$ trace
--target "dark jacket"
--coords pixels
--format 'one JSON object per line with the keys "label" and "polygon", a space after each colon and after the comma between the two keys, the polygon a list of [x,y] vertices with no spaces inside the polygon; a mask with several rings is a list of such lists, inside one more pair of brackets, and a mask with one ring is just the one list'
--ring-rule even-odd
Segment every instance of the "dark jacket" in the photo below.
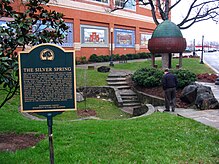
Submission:
{"label": "dark jacket", "polygon": [[162,79],[163,90],[164,89],[165,90],[169,88],[176,88],[178,83],[176,76],[170,73],[168,73],[164,75]]}

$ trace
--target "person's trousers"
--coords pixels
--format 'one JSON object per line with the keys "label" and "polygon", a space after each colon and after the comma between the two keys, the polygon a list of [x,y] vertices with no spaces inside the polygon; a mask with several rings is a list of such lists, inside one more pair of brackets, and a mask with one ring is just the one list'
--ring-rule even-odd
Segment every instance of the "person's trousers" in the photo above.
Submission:
{"label": "person's trousers", "polygon": [[172,106],[172,110],[174,111],[175,110],[176,102],[176,88],[169,88],[165,90],[165,106],[166,110],[170,110],[170,106]]}

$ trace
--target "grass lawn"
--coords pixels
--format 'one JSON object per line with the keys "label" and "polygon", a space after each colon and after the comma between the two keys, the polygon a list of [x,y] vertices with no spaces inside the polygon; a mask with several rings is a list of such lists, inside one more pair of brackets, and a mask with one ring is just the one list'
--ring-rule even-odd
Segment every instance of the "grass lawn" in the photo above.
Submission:
{"label": "grass lawn", "polygon": [[[93,98],[87,98],[87,100],[79,103],[77,103],[77,106],[78,110],[95,110],[97,118],[110,120],[111,119],[126,119],[132,117],[128,114],[123,112],[112,102],[105,100]],[[82,117],[77,115],[76,111],[72,111],[68,112],[64,112],[63,114],[59,115],[56,117],[53,118],[56,120],[72,120],[82,118]]]}
{"label": "grass lawn", "polygon": [[[204,64],[198,64],[200,63],[200,59],[194,58],[183,58],[183,67],[181,68],[189,70],[196,74],[207,73],[214,73],[214,71],[206,65]],[[130,62],[122,64],[115,64],[114,68],[117,69],[129,70],[136,71],[138,69],[146,67],[151,67],[151,60],[146,60],[143,62],[138,62],[132,63]],[[176,68],[176,64],[178,64],[179,60],[177,59],[172,59],[172,68]],[[161,60],[156,60],[156,64],[158,65],[158,68],[161,68],[162,62],[161,64]]]}
{"label": "grass lawn", "polygon": [[[147,117],[134,119],[93,120],[71,121],[71,112],[66,112],[54,119],[53,132],[54,136],[55,162],[58,163],[219,163],[219,131],[192,120],[165,113],[155,113]],[[36,135],[43,134],[47,134],[47,125],[46,121],[40,121],[30,120],[24,117],[18,112],[19,100],[19,96],[16,96],[0,110],[0,133],[21,133],[36,132]],[[0,152],[0,160],[2,164],[27,163],[49,163],[49,159],[48,138],[40,142],[34,147],[14,152]],[[100,115],[110,115],[105,108],[114,109],[113,105],[107,102],[103,102],[98,100],[89,99],[86,108],[89,109],[98,108]],[[84,109],[84,104],[82,103],[77,106]],[[5,93],[1,92],[1,96]]]}
{"label": "grass lawn", "polygon": [[[149,116],[135,119],[125,119],[129,116],[123,116],[111,102],[95,99],[88,99],[86,107],[84,103],[78,103],[78,108],[83,109],[93,109],[97,110],[97,116],[104,119],[98,120],[71,120],[78,117],[72,112],[67,112],[54,118],[53,128],[55,163],[67,164],[78,163],[162,163],[215,163],[219,163],[219,131],[213,128],[204,125],[193,120],[180,117],[166,113],[155,113]],[[30,120],[24,117],[18,112],[19,100],[18,94],[4,106],[0,111],[0,133],[21,133],[36,132],[36,135],[43,134],[47,134],[47,125],[46,121],[42,121]],[[48,139],[46,138],[33,147],[22,150],[18,150],[15,152],[0,152],[0,164],[30,164],[45,164],[49,163],[49,156]],[[77,84],[81,86],[98,86],[106,84],[107,73],[99,73],[95,70],[85,70],[77,69]],[[197,59],[187,59],[183,61],[185,68],[192,71],[204,73],[209,72],[209,68],[204,65],[199,64]],[[141,63],[131,63],[114,65],[116,69],[126,69],[133,70],[150,65],[150,61],[146,61]],[[0,99],[1,101],[5,93],[0,90]]]}
{"label": "grass lawn", "polygon": [[76,71],[76,83],[77,87],[84,86],[106,86],[107,84],[106,80],[108,75],[108,73],[101,73],[96,70],[92,70],[82,69],[77,68]]}
{"label": "grass lawn", "polygon": [[[82,86],[106,86],[107,84],[106,80],[108,75],[108,73],[101,73],[96,70],[90,70],[77,68],[76,70],[77,82],[76,80],[77,87]],[[196,58],[183,58],[183,69],[186,69],[191,71],[195,73],[195,74],[208,73],[214,73],[214,72],[211,68],[204,64],[199,64],[200,60]],[[116,65],[112,68],[114,69],[121,70],[128,70],[135,71],[138,69],[146,67],[151,67],[151,60],[146,60],[142,62],[136,62],[134,63],[128,62],[129,63],[115,64]],[[172,63],[173,68],[175,68],[176,64],[178,64],[178,59],[174,59],[173,58]],[[156,63],[158,66],[158,68],[161,68],[161,60],[157,60]]]}
{"label": "grass lawn", "polygon": [[[55,159],[55,163],[63,163],[67,164],[74,163],[219,163],[219,131],[192,120],[165,113],[155,113],[147,117],[128,120],[129,119],[115,120],[90,120],[76,121],[54,120],[53,129]],[[19,114],[17,109],[18,105],[18,96],[0,110],[0,133],[13,132],[19,133],[34,132],[38,134],[47,134],[47,125],[46,121],[37,121],[28,119]],[[28,163],[36,164],[43,163],[49,163],[49,158],[48,139],[44,139],[34,147],[14,152],[0,152],[0,158],[1,164]]]}

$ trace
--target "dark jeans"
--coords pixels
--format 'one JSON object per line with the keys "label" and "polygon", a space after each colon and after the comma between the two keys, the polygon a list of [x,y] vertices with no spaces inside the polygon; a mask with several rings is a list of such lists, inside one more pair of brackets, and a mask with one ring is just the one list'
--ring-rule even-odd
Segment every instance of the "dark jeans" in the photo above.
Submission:
{"label": "dark jeans", "polygon": [[172,110],[174,111],[175,110],[176,102],[176,88],[169,88],[165,90],[165,106],[166,110],[170,110],[170,106],[172,106]]}

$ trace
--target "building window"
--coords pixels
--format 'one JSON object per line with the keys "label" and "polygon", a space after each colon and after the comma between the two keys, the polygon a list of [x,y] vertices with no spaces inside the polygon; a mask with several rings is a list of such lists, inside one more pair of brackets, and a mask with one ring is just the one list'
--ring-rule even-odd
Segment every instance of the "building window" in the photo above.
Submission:
{"label": "building window", "polygon": [[[69,27],[67,31],[64,33],[63,33],[65,36],[64,40],[63,38],[63,43],[61,44],[56,44],[62,47],[73,47],[73,23],[69,23],[65,22],[65,24]],[[43,30],[45,29],[50,30],[54,30],[47,24],[44,25],[40,24],[40,20],[37,24],[32,27],[32,31],[35,33],[39,33]]]}
{"label": "building window", "polygon": [[104,27],[94,26],[85,25],[81,25],[81,46],[84,47],[108,47],[108,28]]}
{"label": "building window", "polygon": [[153,34],[144,33],[140,33],[141,45],[143,47],[148,48],[148,42],[152,35]]}
{"label": "building window", "polygon": [[65,34],[65,38],[63,39],[63,43],[62,44],[58,44],[59,46],[66,47],[73,47],[73,23],[65,22],[65,24],[69,27],[66,33]]}
{"label": "building window", "polygon": [[127,47],[134,48],[135,44],[135,32],[132,30],[116,29],[115,30],[114,36],[115,40],[115,47]]}
{"label": "building window", "polygon": [[108,0],[92,0],[95,1],[104,3],[108,3]]}
{"label": "building window", "polygon": [[[133,10],[137,9],[135,7],[136,5],[135,0],[128,0],[128,1],[127,3],[126,0],[115,0],[115,6],[119,7],[123,7],[124,6],[125,9],[129,9]],[[125,1],[126,2],[125,6],[124,5]]]}

